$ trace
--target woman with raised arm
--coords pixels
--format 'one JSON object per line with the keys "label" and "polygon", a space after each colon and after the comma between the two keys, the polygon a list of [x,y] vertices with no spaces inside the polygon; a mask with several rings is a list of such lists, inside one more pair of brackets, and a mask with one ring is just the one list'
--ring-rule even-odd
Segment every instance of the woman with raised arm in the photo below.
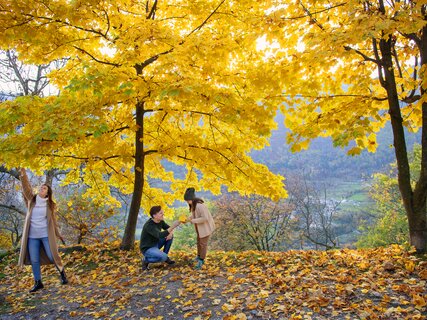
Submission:
{"label": "woman with raised arm", "polygon": [[201,269],[204,263],[207,254],[208,242],[211,235],[215,229],[215,224],[211,214],[210,214],[209,210],[202,199],[196,197],[194,188],[187,188],[184,195],[184,199],[188,204],[191,215],[188,221],[194,224],[197,235],[197,246],[196,269]]}
{"label": "woman with raised arm", "polygon": [[41,265],[50,264],[54,264],[60,274],[61,284],[67,284],[68,282],[64,270],[63,264],[58,252],[57,241],[57,237],[63,242],[65,242],[59,231],[56,218],[56,205],[52,198],[52,190],[49,185],[43,184],[39,187],[38,194],[34,194],[28,178],[25,169],[21,168],[20,173],[20,178],[25,199],[26,200],[27,210],[21,242],[21,247],[18,265],[21,266],[31,264],[35,283],[30,292],[36,292],[44,287],[41,278]]}

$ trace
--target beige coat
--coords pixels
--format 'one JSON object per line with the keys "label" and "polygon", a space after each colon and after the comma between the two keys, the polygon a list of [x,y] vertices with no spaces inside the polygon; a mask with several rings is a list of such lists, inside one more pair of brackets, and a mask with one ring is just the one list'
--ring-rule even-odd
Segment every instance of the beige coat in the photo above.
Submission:
{"label": "beige coat", "polygon": [[196,207],[195,212],[192,212],[192,216],[191,223],[195,224],[197,226],[197,230],[200,238],[203,238],[211,235],[215,229],[215,224],[211,214],[210,213],[207,207],[204,203],[197,203]]}
{"label": "beige coat", "polygon": [[[27,246],[28,242],[28,238],[31,221],[31,215],[35,204],[31,202],[34,196],[29,180],[25,173],[20,176],[21,177],[23,192],[27,205],[27,210],[21,242],[20,254],[18,264],[20,266],[31,264]],[[61,237],[58,227],[55,212],[50,209],[49,204],[47,208],[48,234],[49,244],[55,264],[59,270],[63,271],[63,264],[58,252],[58,248],[56,240],[57,237]],[[40,262],[43,265],[52,263],[47,256],[42,246],[41,245]]]}

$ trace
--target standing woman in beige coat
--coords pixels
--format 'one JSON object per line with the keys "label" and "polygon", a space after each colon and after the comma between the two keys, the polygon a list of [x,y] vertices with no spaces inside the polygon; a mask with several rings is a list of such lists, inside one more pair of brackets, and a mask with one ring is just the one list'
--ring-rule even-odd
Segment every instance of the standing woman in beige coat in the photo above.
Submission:
{"label": "standing woman in beige coat", "polygon": [[30,292],[36,292],[44,287],[41,278],[40,264],[54,264],[60,274],[61,284],[68,284],[64,269],[61,258],[60,258],[56,241],[57,238],[64,242],[63,238],[59,232],[56,217],[56,205],[52,198],[52,191],[51,187],[45,184],[41,185],[37,194],[33,194],[32,188],[26,173],[25,169],[20,169],[20,176],[22,187],[27,206],[27,212],[25,220],[21,243],[21,247],[18,265],[21,266],[31,264],[35,283]]}
{"label": "standing woman in beige coat", "polygon": [[184,200],[188,203],[191,216],[189,221],[194,224],[197,235],[197,246],[196,269],[201,269],[204,263],[207,254],[208,242],[211,235],[215,229],[215,224],[213,219],[207,207],[202,199],[196,197],[194,188],[188,188],[184,195]]}

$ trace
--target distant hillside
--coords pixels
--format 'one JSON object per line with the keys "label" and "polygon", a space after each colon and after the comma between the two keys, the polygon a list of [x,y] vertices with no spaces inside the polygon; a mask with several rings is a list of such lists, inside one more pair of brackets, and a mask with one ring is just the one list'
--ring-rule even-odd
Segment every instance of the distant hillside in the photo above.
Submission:
{"label": "distant hillside", "polygon": [[[298,153],[294,153],[290,152],[289,147],[286,143],[286,134],[288,131],[283,124],[283,115],[276,118],[279,125],[279,129],[273,132],[270,142],[271,146],[259,151],[254,151],[252,155],[255,161],[265,164],[274,172],[286,175],[293,172],[309,172],[312,179],[324,179],[328,180],[337,178],[345,180],[356,180],[368,178],[374,173],[383,171],[387,168],[388,164],[395,161],[392,132],[390,126],[386,126],[378,135],[377,139],[379,146],[376,153],[363,152],[360,156],[348,156],[343,148],[334,148],[331,139],[327,138],[318,138],[312,142],[309,149]],[[406,134],[408,145],[411,151],[414,143],[420,143],[421,139],[421,134]]]}

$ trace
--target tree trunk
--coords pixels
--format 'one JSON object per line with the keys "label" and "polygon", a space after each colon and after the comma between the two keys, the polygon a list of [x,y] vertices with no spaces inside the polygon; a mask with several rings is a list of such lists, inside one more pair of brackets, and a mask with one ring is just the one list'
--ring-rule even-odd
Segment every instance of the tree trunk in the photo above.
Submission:
{"label": "tree trunk", "polygon": [[143,128],[144,106],[144,102],[138,102],[136,106],[136,117],[137,129],[135,137],[135,145],[134,186],[134,188],[130,207],[126,225],[120,248],[123,250],[129,250],[134,247],[136,226],[141,203],[144,180],[144,171]]}
{"label": "tree trunk", "polygon": [[55,171],[57,170],[54,169],[52,169],[45,172],[45,183],[50,186],[52,187],[53,185],[53,179],[55,175]]}
{"label": "tree trunk", "polygon": [[[427,215],[426,208],[427,186],[427,102],[422,102],[422,131],[421,144],[422,150],[420,175],[418,180],[414,189],[413,212],[413,216],[409,225],[411,245],[414,245],[418,252],[427,253]],[[419,41],[416,42],[420,52],[421,64],[420,70],[425,69],[427,62],[427,26],[424,26],[420,35]],[[421,96],[426,95],[426,85],[425,80],[420,84]],[[423,74],[422,73],[419,78],[424,79]]]}
{"label": "tree trunk", "polygon": [[83,236],[81,232],[79,232],[78,239],[77,240],[77,244],[81,244],[82,240],[83,240]]}
{"label": "tree trunk", "polygon": [[[393,45],[391,36],[389,39],[380,39],[380,49],[382,56],[382,69],[384,72],[385,83],[383,85],[387,92],[388,102],[394,141],[394,146],[398,172],[398,183],[404,207],[407,215],[410,235],[410,244],[414,246],[419,253],[426,252],[427,227],[426,222],[426,185],[425,160],[421,162],[421,174],[414,193],[411,184],[411,178],[403,121],[400,108],[394,72],[392,56]],[[426,122],[425,115],[425,107],[423,106],[423,149],[424,151],[427,143],[425,135]]]}

